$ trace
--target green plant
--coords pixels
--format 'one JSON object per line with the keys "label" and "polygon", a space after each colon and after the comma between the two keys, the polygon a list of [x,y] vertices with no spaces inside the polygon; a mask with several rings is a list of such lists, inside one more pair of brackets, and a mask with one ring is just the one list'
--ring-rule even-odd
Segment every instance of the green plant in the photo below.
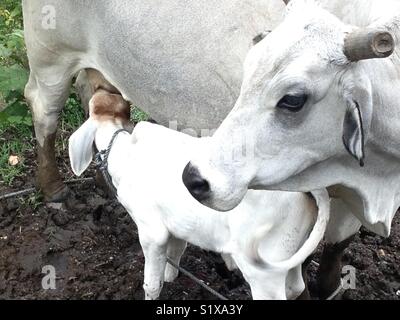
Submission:
{"label": "green plant", "polygon": [[76,93],[72,91],[61,114],[61,127],[63,131],[72,132],[74,131],[82,124],[85,119],[85,114],[83,109],[81,106],[80,101]]}
{"label": "green plant", "polygon": [[59,133],[59,138],[57,142],[57,146],[58,152],[62,155],[67,149],[69,136],[73,132],[84,122],[85,118],[85,114],[78,97],[76,93],[72,91],[61,114],[60,120]]}
{"label": "green plant", "polygon": [[[32,143],[32,117],[23,95],[25,85],[28,78],[28,65],[23,33],[22,8],[21,0],[1,0],[0,7],[0,179],[2,184],[11,185],[16,177],[20,176],[26,170],[25,161],[25,155],[27,151],[33,148]],[[10,165],[9,160],[10,156],[14,156],[18,157],[18,164]]]}
{"label": "green plant", "polygon": [[149,116],[144,112],[136,106],[132,108],[131,113],[131,117],[132,121],[137,122],[135,123],[142,121],[147,121],[149,118]]}
{"label": "green plant", "polygon": [[25,197],[21,197],[20,196],[19,201],[21,204],[20,209],[28,207],[33,208],[31,209],[35,210],[43,204],[43,197],[41,193],[37,191],[35,191],[35,192]]}
{"label": "green plant", "polygon": [[[0,180],[6,185],[11,185],[15,178],[21,174],[25,168],[23,155],[30,145],[24,143],[22,140],[11,140],[9,141],[1,141],[0,146]],[[16,165],[9,165],[9,159],[10,155],[18,155],[19,159],[19,163]]]}
{"label": "green plant", "polygon": [[2,0],[0,7],[0,104],[3,110],[0,109],[0,125],[13,125],[18,124],[32,126],[31,116],[23,97],[24,87],[28,79],[27,60],[22,27],[22,12],[21,1],[9,0]]}
{"label": "green plant", "polygon": [[9,67],[0,65],[0,92],[6,107],[0,112],[0,124],[23,124],[28,126],[32,126],[32,118],[28,107],[23,96],[24,87],[28,78],[28,71],[21,66],[16,64]]}

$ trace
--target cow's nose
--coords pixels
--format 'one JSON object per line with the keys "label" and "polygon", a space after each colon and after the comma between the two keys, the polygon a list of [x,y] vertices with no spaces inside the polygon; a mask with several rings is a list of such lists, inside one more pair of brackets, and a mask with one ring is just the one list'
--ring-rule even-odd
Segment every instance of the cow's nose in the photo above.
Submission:
{"label": "cow's nose", "polygon": [[200,202],[204,201],[210,197],[210,187],[209,182],[205,179],[200,176],[199,170],[195,167],[189,162],[185,168],[182,176],[183,182],[186,187],[190,193],[194,198]]}

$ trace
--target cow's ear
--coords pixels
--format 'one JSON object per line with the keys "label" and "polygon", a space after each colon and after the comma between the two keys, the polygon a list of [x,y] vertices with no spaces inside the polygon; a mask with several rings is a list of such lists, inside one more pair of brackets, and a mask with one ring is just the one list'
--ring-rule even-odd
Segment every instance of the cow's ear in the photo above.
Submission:
{"label": "cow's ear", "polygon": [[373,104],[371,90],[371,85],[369,80],[362,77],[353,77],[350,85],[346,86],[347,88],[345,96],[346,106],[346,111],[343,124],[343,142],[346,149],[360,164],[360,166],[364,166],[365,152],[365,144],[371,123]]}
{"label": "cow's ear", "polygon": [[348,152],[355,158],[360,162],[360,166],[364,166],[365,150],[364,152],[365,140],[365,135],[362,115],[361,112],[360,107],[356,101],[353,101],[348,104],[343,125],[343,142]]}

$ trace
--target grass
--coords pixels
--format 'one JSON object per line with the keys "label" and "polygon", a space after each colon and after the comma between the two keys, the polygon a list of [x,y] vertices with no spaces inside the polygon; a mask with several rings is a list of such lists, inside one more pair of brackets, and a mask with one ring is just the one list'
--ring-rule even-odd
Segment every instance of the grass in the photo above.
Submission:
{"label": "grass", "polygon": [[[31,140],[32,135],[30,127],[23,125],[16,125],[14,126],[0,126],[0,182],[8,186],[12,184],[16,177],[21,176],[26,168],[25,163],[25,153],[33,147]],[[9,156],[14,155],[19,157],[19,164],[15,166],[9,165]]]}
{"label": "grass", "polygon": [[56,143],[56,152],[59,156],[66,153],[68,149],[68,141],[70,134],[76,130],[85,120],[85,114],[83,109],[80,104],[79,99],[75,92],[71,92],[71,93],[61,114],[60,119],[58,130],[59,134]]}
{"label": "grass", "polygon": [[21,211],[21,209],[26,208],[31,208],[34,210],[35,210],[43,204],[43,197],[41,193],[37,191],[34,192],[25,197],[21,197],[19,198],[20,206],[18,210]]}
{"label": "grass", "polygon": [[137,107],[132,107],[131,113],[131,117],[132,121],[136,122],[137,123],[142,121],[146,121],[149,120],[149,116],[139,108]]}
{"label": "grass", "polygon": [[[26,52],[23,39],[22,24],[22,12],[21,1],[17,0],[2,0],[0,7],[0,105],[1,109],[0,116],[0,184],[11,185],[17,176],[21,176],[26,168],[25,165],[25,155],[27,150],[32,148],[31,141],[32,132],[29,112],[23,99],[23,88],[28,74]],[[18,165],[13,166],[8,164],[10,155],[18,156],[20,161]]]}

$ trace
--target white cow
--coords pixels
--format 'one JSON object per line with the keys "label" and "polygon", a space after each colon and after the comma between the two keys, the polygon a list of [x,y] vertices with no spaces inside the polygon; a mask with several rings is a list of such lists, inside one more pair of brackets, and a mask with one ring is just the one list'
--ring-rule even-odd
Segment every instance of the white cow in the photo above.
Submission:
{"label": "white cow", "polygon": [[24,30],[31,74],[24,93],[33,111],[36,136],[38,143],[38,181],[47,201],[60,201],[66,198],[68,191],[62,182],[55,162],[54,145],[58,117],[68,96],[72,78],[81,70],[90,69],[98,71],[104,79],[98,86],[118,90],[128,100],[133,101],[160,124],[180,128],[191,128],[197,131],[215,129],[228,114],[239,94],[242,75],[242,64],[254,38],[265,30],[270,30],[282,19],[285,5],[279,0],[150,0],[142,1],[120,0],[23,0]]}
{"label": "white cow", "polygon": [[[231,212],[222,214],[203,206],[190,196],[181,179],[181,173],[189,158],[207,143],[208,139],[199,139],[153,124],[142,122],[137,125],[132,134],[120,132],[112,144],[111,151],[108,158],[108,171],[117,190],[118,199],[127,210],[137,225],[141,244],[145,255],[144,287],[146,299],[158,299],[164,281],[173,281],[178,275],[178,271],[165,263],[167,256],[178,264],[186,246],[186,241],[206,249],[230,256],[239,268],[250,285],[254,299],[295,299],[306,289],[302,276],[302,263],[315,249],[324,234],[329,218],[329,198],[326,191],[317,191],[313,192],[318,208],[312,198],[303,193],[274,192],[266,191],[249,191],[241,204]],[[73,170],[78,176],[87,168],[92,159],[92,147],[94,142],[99,150],[107,149],[115,132],[124,127],[129,121],[129,106],[121,96],[98,90],[90,102],[90,117],[70,138],[70,157]],[[257,263],[256,259],[269,261],[265,265]]]}
{"label": "white cow", "polygon": [[[390,235],[391,221],[400,204],[400,124],[400,48],[393,51],[400,38],[400,2],[391,0],[379,1],[332,1],[329,5],[341,20],[311,0],[294,0],[289,3],[284,21],[249,52],[244,67],[244,78],[240,96],[233,110],[212,138],[209,150],[198,156],[188,165],[184,174],[185,182],[192,193],[205,204],[220,210],[230,210],[240,202],[247,189],[274,189],[296,191],[306,191],[329,186],[331,196],[341,198],[366,227],[380,235],[386,236]],[[247,156],[240,156],[245,148]]]}

